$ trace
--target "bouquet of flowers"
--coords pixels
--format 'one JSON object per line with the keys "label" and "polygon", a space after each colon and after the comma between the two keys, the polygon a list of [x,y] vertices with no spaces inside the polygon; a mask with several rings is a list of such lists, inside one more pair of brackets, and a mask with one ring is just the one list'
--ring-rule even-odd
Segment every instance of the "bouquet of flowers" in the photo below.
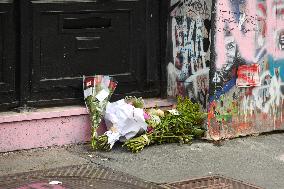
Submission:
{"label": "bouquet of flowers", "polygon": [[90,114],[91,123],[92,127],[92,132],[91,143],[93,148],[97,150],[97,142],[98,140],[97,129],[99,126],[103,117],[104,111],[106,110],[106,106],[115,90],[117,85],[117,83],[113,78],[109,76],[100,75],[96,75],[94,76],[83,76],[83,82],[84,98],[86,105],[87,108]]}
{"label": "bouquet of flowers", "polygon": [[188,98],[182,99],[183,98],[178,98],[177,108],[164,112],[158,109],[151,109],[145,112],[145,119],[148,124],[148,128],[146,133],[126,141],[123,146],[124,146],[129,150],[134,153],[140,152],[146,146],[152,144],[175,143],[187,144],[191,143],[193,138],[199,138],[204,135],[205,131],[202,127],[205,117],[205,115],[202,111],[201,113],[199,104],[195,104],[191,102]]}
{"label": "bouquet of flowers", "polygon": [[144,102],[142,98],[130,97],[129,96],[124,99],[111,103],[107,103],[106,110],[104,116],[105,121],[107,128],[107,130],[104,135],[98,137],[97,148],[101,150],[107,151],[111,150],[114,144],[118,141],[124,142],[134,137],[140,133],[140,135],[144,133],[147,129],[147,123],[145,122],[144,113],[143,106],[144,108]]}

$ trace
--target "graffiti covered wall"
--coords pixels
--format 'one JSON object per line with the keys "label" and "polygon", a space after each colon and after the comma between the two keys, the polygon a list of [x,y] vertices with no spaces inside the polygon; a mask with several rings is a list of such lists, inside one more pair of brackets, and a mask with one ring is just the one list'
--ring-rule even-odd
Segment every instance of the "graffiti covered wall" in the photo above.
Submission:
{"label": "graffiti covered wall", "polygon": [[214,25],[212,28],[214,39],[212,39],[211,68],[210,73],[210,92],[208,110],[208,133],[210,137],[214,139],[227,138],[238,136],[275,130],[284,129],[283,110],[284,82],[284,0],[215,0],[214,5],[214,14],[212,17]]}
{"label": "graffiti covered wall", "polygon": [[283,111],[284,85],[284,0],[215,0],[211,1],[201,0],[171,0],[172,8],[170,14],[169,32],[171,40],[170,49],[172,54],[167,68],[168,74],[168,96],[175,96],[180,95],[190,97],[193,101],[198,102],[208,113],[208,137],[215,139],[229,138],[238,136],[275,130],[284,129]]}
{"label": "graffiti covered wall", "polygon": [[168,65],[168,95],[171,96],[178,96],[176,95],[189,96],[194,101],[199,102],[205,110],[208,104],[209,86],[209,73],[210,59],[211,13],[211,1],[205,0],[171,0],[172,9],[170,15],[169,33],[171,37],[171,61]]}

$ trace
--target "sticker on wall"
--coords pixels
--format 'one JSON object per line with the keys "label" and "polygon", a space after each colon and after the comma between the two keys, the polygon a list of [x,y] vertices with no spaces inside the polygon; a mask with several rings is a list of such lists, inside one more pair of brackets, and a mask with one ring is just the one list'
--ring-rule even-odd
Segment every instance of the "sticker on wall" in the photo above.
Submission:
{"label": "sticker on wall", "polygon": [[260,86],[261,82],[260,81],[260,65],[258,64],[253,64],[249,65],[245,65],[239,66],[237,74],[238,76],[237,81],[236,83],[238,87],[249,87]]}

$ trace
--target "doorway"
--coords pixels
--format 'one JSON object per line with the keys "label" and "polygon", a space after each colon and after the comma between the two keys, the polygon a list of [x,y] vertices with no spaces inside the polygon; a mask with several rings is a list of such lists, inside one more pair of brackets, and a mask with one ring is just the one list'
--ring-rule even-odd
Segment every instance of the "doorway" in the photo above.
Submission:
{"label": "doorway", "polygon": [[114,96],[114,100],[127,95],[133,95],[145,97],[158,97],[166,86],[163,82],[163,61],[165,46],[166,34],[167,2],[156,0],[129,0],[125,1],[117,0],[60,0],[0,0],[0,109],[2,110],[25,105],[38,107],[59,105],[78,104],[83,103],[82,86],[82,75],[102,74],[111,75],[117,80],[119,84]]}

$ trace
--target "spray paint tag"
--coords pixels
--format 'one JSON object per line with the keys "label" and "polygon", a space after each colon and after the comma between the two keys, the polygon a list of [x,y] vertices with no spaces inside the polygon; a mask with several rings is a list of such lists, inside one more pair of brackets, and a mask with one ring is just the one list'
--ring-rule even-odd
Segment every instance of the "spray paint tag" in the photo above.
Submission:
{"label": "spray paint tag", "polygon": [[109,91],[107,91],[104,89],[100,91],[96,96],[96,97],[99,101],[100,102],[101,102],[107,98],[109,94]]}

